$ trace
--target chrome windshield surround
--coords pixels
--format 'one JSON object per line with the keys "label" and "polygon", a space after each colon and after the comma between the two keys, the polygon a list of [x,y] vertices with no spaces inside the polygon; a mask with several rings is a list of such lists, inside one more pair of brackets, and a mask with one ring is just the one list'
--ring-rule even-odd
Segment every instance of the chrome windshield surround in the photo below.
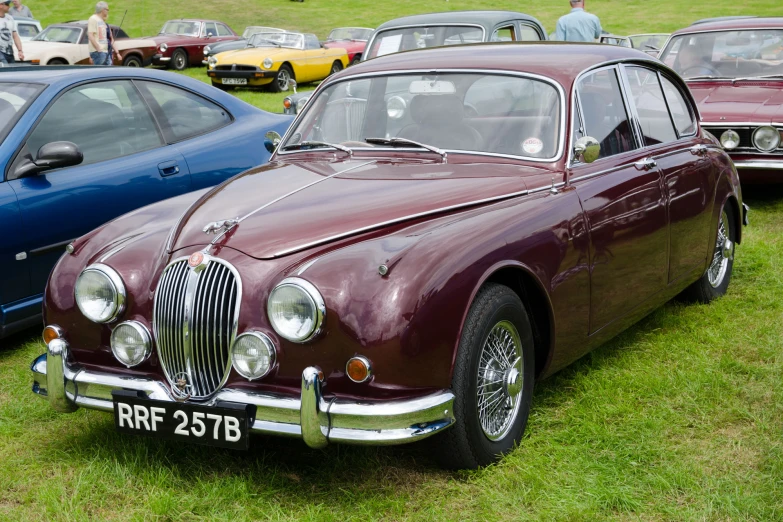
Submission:
{"label": "chrome windshield surround", "polygon": [[[392,26],[378,30],[373,31],[371,38],[367,43],[365,49],[370,50],[375,41],[380,34],[390,31],[405,29],[425,27],[442,27],[446,26],[453,27],[470,27],[480,29],[482,32],[482,42],[486,42],[486,31],[485,27],[479,24],[461,23],[433,23],[431,24],[410,24],[406,25]],[[369,59],[380,58],[380,56],[376,56],[371,58],[366,58],[367,53],[363,53],[361,62],[363,62]],[[398,52],[406,52],[404,51],[395,51]],[[396,53],[388,53],[392,55]],[[388,55],[380,55],[384,57]]]}
{"label": "chrome windshield surround", "polygon": [[[195,386],[190,395],[195,400],[206,400],[220,390],[227,380],[232,368],[231,347],[236,336],[242,295],[242,282],[238,271],[229,263],[211,255],[203,254],[203,259],[196,267],[188,264],[190,257],[183,256],[172,261],[164,268],[155,291],[152,326],[159,359],[167,380],[173,391],[178,385],[178,377],[186,377],[188,386]],[[233,281],[223,272],[219,274],[209,270],[211,264],[227,269]],[[219,306],[230,306],[226,317],[215,315]],[[226,296],[226,288],[232,281],[235,288]],[[217,291],[222,291],[219,303],[216,298],[205,304],[212,297],[217,298]],[[214,352],[219,339],[221,353]],[[214,331],[215,327],[219,329],[219,335]],[[168,271],[175,271],[169,276]]]}
{"label": "chrome windshield surround", "polygon": [[[423,74],[470,74],[507,76],[531,79],[541,81],[553,87],[557,91],[560,102],[559,107],[560,111],[558,141],[556,155],[551,158],[533,158],[525,156],[478,151],[444,149],[448,154],[477,155],[506,158],[539,163],[553,163],[559,161],[562,157],[565,144],[566,110],[565,90],[561,84],[552,78],[536,74],[505,70],[490,69],[437,68],[435,69],[416,69],[404,70],[398,69],[359,74],[333,79],[328,78],[314,91],[304,109],[282,137],[281,144],[270,159],[271,162],[279,157],[295,154],[312,153],[312,150],[305,150],[283,151],[282,147],[292,135],[298,121],[311,110],[315,104],[314,100],[328,87],[343,82],[383,76],[399,76]],[[393,151],[422,152],[421,148],[368,147],[359,149],[353,149],[363,152],[386,152]]]}
{"label": "chrome windshield surround", "polygon": [[[284,279],[273,288],[268,299],[266,309],[269,322],[277,334],[289,341],[300,344],[305,343],[317,337],[323,331],[323,325],[326,315],[326,308],[324,300],[321,294],[313,284],[306,280],[299,277],[289,277]],[[312,331],[302,338],[297,338],[291,337],[279,331],[275,323],[272,319],[272,314],[270,309],[271,297],[276,290],[287,286],[296,287],[310,297],[315,311],[314,323]]]}
{"label": "chrome windshield surround", "polygon": [[103,321],[95,321],[87,316],[78,304],[78,285],[74,284],[74,297],[81,313],[88,319],[98,324],[105,324],[113,322],[125,309],[125,305],[127,298],[127,293],[123,282],[118,272],[109,266],[102,263],[95,263],[85,268],[80,274],[76,281],[84,274],[91,271],[99,272],[108,278],[110,282],[114,287],[115,293],[114,305],[115,309],[111,316],[107,319]]}

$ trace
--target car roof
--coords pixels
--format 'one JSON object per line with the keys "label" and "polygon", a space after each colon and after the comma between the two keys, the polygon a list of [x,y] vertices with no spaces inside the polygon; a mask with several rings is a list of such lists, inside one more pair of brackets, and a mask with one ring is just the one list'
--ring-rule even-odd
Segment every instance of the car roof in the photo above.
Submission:
{"label": "car roof", "polygon": [[463,24],[480,25],[489,28],[493,27],[497,24],[510,20],[524,20],[532,22],[542,27],[542,24],[534,17],[520,12],[496,10],[474,10],[472,11],[448,11],[408,16],[399,18],[386,22],[378,27],[375,31],[379,31],[395,27],[414,25],[447,24],[459,23]]}
{"label": "car roof", "polygon": [[170,22],[184,21],[187,22],[213,22],[226,24],[223,22],[218,20],[208,19],[185,18],[179,18],[181,19],[172,19],[168,20],[163,24]]}
{"label": "car roof", "polygon": [[340,78],[354,74],[391,71],[450,69],[472,69],[530,73],[552,78],[568,89],[580,73],[603,63],[625,61],[643,62],[667,69],[660,61],[639,50],[625,47],[595,43],[543,42],[500,42],[445,46],[394,53],[365,61],[351,67],[338,74]]}
{"label": "car roof", "polygon": [[726,19],[709,22],[702,22],[674,32],[673,35],[687,34],[697,32],[703,32],[727,30],[755,29],[768,28],[779,28],[783,29],[783,17],[765,17],[763,18],[755,17],[749,18],[740,18]]}
{"label": "car roof", "polygon": [[64,66],[60,65],[52,66],[38,66],[28,65],[3,68],[0,77],[0,81],[5,82],[35,83],[49,85],[57,89],[73,84],[96,79],[111,78],[115,77],[165,80],[173,83],[190,82],[187,77],[173,73],[151,69],[127,67],[105,67],[76,65],[72,66]]}

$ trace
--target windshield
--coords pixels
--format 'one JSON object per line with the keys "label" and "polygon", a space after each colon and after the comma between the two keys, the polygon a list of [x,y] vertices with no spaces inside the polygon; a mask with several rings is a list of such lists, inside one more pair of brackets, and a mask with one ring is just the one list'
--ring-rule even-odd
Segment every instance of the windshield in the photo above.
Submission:
{"label": "windshield", "polygon": [[174,34],[186,36],[199,36],[200,30],[200,22],[176,21],[169,21],[164,24],[160,34]]}
{"label": "windshield", "polygon": [[17,117],[22,115],[27,107],[44,87],[40,85],[27,84],[21,83],[10,83],[0,82],[0,141],[2,141],[11,129],[17,120]]}
{"label": "windshield", "polygon": [[483,42],[484,38],[484,32],[482,28],[477,26],[444,26],[423,26],[391,29],[383,31],[376,35],[371,48],[367,56],[371,58],[402,51],[448,45],[454,45]]}
{"label": "windshield", "polygon": [[783,74],[783,30],[767,29],[727,31],[690,34],[673,37],[661,55],[660,59],[686,79],[707,76],[729,78],[751,77]]}
{"label": "windshield", "polygon": [[372,29],[356,28],[340,28],[332,30],[326,40],[332,41],[339,40],[361,40],[365,41],[369,39],[370,34],[372,33]]}
{"label": "windshield", "polygon": [[660,49],[665,43],[669,35],[665,34],[655,35],[657,34],[651,34],[647,35],[639,35],[631,36],[630,38],[633,48],[638,49],[643,51],[656,50]]}
{"label": "windshield", "polygon": [[283,30],[279,29],[272,28],[259,26],[248,26],[242,34],[242,38],[249,39],[253,34],[260,33],[271,33],[284,32]]}
{"label": "windshield", "polygon": [[344,145],[355,150],[373,146],[364,140],[376,138],[374,145],[385,146],[378,141],[412,141],[446,150],[494,153],[550,160],[558,155],[561,141],[561,103],[557,88],[543,81],[526,77],[493,74],[433,73],[428,75],[411,74],[348,80],[329,86],[312,101],[280,150],[292,149],[305,142],[321,142]]}
{"label": "windshield", "polygon": [[35,24],[32,24],[17,22],[17,30],[20,38],[32,38],[39,34],[39,30]]}
{"label": "windshield", "polygon": [[251,38],[249,44],[255,47],[281,47],[302,49],[304,37],[301,33],[268,32],[254,34]]}
{"label": "windshield", "polygon": [[41,41],[65,43],[77,43],[81,34],[81,28],[76,27],[49,26],[32,39],[35,41]]}

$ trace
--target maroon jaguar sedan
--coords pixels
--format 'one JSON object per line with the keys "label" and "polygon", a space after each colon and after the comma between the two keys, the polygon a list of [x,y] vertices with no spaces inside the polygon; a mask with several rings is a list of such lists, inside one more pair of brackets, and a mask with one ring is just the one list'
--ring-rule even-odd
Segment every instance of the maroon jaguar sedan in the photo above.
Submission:
{"label": "maroon jaguar sedan", "polygon": [[284,137],[270,133],[266,145],[275,151],[269,163],[239,175],[213,189],[173,199],[124,215],[72,243],[51,274],[45,300],[47,352],[32,362],[33,390],[62,413],[81,407],[113,412],[116,429],[125,433],[234,448],[247,448],[251,432],[297,437],[315,449],[331,443],[398,444],[431,438],[433,453],[447,467],[470,468],[488,464],[521,442],[531,404],[534,381],[555,373],[677,295],[706,303],[727,292],[744,211],[736,169],[717,141],[702,132],[693,98],[677,73],[637,50],[605,45],[480,44],[397,53],[361,63],[325,80]]}
{"label": "maroon jaguar sedan", "polygon": [[783,60],[783,18],[746,18],[699,24],[673,33],[660,55],[661,60],[683,76],[688,83],[701,112],[703,127],[719,139],[734,161],[743,183],[783,183]]}

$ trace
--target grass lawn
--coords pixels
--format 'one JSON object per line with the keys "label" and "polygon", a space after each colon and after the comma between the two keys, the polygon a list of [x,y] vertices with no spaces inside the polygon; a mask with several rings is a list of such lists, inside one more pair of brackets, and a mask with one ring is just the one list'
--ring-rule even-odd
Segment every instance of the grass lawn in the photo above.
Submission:
{"label": "grass lawn", "polygon": [[[71,415],[58,414],[30,392],[29,362],[45,350],[37,330],[0,341],[0,520],[206,520],[403,520],[783,520],[783,238],[783,188],[745,189],[746,202],[752,207],[751,220],[737,253],[729,295],[707,306],[669,303],[611,342],[536,387],[527,434],[520,447],[497,464],[475,472],[448,473],[438,469],[423,447],[361,448],[335,445],[318,452],[293,439],[254,437],[250,452],[211,449],[116,434],[111,415],[82,409]],[[423,3],[404,0],[382,3],[363,0],[261,0],[196,4],[173,0],[163,3],[111,1],[113,23],[128,9],[125,26],[132,35],[155,33],[166,19],[183,16],[215,17],[229,22],[237,31],[252,23],[312,31],[322,37],[339,25],[373,26],[402,14],[447,9],[509,8],[536,14],[550,32],[567,2],[445,1]],[[612,33],[670,31],[701,17],[746,13],[783,15],[779,1],[699,2],[636,0],[591,0],[588,6]],[[31,3],[30,8],[45,23],[87,17],[94,1]],[[238,90],[236,95],[267,110],[280,111],[282,95]],[[205,80],[204,68],[192,68],[186,74]]]}

